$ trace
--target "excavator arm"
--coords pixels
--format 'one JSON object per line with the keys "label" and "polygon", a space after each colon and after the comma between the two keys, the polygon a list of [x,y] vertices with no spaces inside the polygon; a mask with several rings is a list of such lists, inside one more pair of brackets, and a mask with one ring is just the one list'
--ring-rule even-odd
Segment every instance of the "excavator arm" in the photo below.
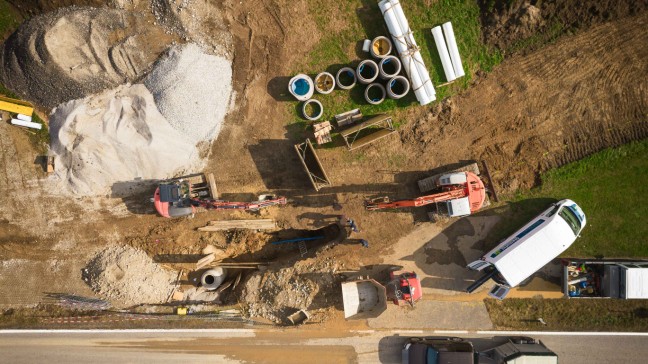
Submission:
{"label": "excavator arm", "polygon": [[468,194],[463,187],[459,187],[435,194],[423,196],[413,199],[409,199],[393,201],[390,201],[388,197],[383,197],[365,201],[365,208],[370,211],[375,210],[396,208],[417,207],[426,205],[455,199],[464,197]]}

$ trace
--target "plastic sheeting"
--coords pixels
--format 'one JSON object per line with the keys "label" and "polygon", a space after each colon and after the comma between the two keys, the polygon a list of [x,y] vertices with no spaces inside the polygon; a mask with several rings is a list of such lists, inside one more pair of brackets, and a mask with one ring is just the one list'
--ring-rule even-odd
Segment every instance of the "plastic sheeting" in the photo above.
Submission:
{"label": "plastic sheeting", "polygon": [[410,79],[412,88],[418,101],[422,105],[428,104],[436,99],[434,87],[430,79],[429,74],[421,56],[420,52],[401,6],[398,0],[383,0],[378,3],[385,20],[389,31],[394,42],[393,43],[401,59],[403,68]]}

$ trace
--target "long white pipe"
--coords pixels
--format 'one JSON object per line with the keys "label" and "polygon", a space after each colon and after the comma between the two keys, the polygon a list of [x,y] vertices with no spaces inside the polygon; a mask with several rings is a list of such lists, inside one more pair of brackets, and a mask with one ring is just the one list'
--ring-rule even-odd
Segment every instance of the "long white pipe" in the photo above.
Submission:
{"label": "long white pipe", "polygon": [[11,124],[15,125],[22,126],[35,129],[39,129],[39,131],[42,127],[42,124],[32,122],[16,119],[11,119]]}
{"label": "long white pipe", "polygon": [[[405,36],[417,51],[413,54],[414,64],[417,69],[423,83],[423,86],[429,95],[434,95],[436,94],[427,69],[420,53],[407,19],[398,0],[390,0],[396,14],[398,20],[401,25],[402,34]],[[435,96],[431,99],[434,100]]]}
{"label": "long white pipe", "polygon": [[403,68],[409,77],[417,99],[421,105],[425,105],[435,100],[435,92],[428,73],[421,56],[408,24],[398,0],[383,0],[378,3],[385,20],[389,31],[394,41],[394,46],[398,52],[401,59]]}
{"label": "long white pipe", "polygon": [[456,77],[448,52],[440,25],[431,29],[431,31],[435,41],[436,47],[438,51],[447,81],[449,82],[455,79]]}
{"label": "long white pipe", "polygon": [[30,122],[32,121],[32,117],[27,115],[19,114],[17,114],[16,118],[20,120],[21,120],[25,121]]}
{"label": "long white pipe", "polygon": [[462,77],[465,75],[461,60],[458,49],[452,25],[450,22],[447,22],[442,25],[445,37],[452,62],[455,74],[457,78]]}

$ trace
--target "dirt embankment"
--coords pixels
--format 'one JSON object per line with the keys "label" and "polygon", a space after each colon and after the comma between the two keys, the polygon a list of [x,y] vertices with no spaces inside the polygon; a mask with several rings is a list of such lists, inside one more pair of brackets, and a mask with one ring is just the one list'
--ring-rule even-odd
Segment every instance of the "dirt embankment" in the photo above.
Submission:
{"label": "dirt embankment", "polygon": [[435,110],[420,117],[405,127],[402,134],[403,143],[422,159],[439,164],[450,163],[459,158],[472,158],[487,159],[498,173],[494,178],[505,188],[531,187],[540,172],[578,159],[607,147],[613,147],[648,136],[648,125],[646,121],[648,81],[645,76],[648,71],[648,13],[602,25],[574,36],[565,37],[558,42],[526,56],[514,56],[462,95],[437,105]]}
{"label": "dirt embankment", "polygon": [[70,7],[31,18],[21,25],[19,29],[7,39],[0,53],[0,82],[23,97],[49,109],[68,101],[85,97],[126,82],[132,82],[143,76],[160,54],[173,40],[161,27],[151,26],[147,18],[137,13],[117,9],[79,8]]}
{"label": "dirt embankment", "polygon": [[639,14],[648,9],[647,1],[623,0],[587,0],[583,1],[557,0],[540,1],[536,0],[517,0],[513,1],[497,0],[480,0],[480,6],[482,10],[482,19],[484,39],[487,43],[500,49],[505,50],[517,42],[535,35],[548,38],[580,29],[586,29],[595,25]]}

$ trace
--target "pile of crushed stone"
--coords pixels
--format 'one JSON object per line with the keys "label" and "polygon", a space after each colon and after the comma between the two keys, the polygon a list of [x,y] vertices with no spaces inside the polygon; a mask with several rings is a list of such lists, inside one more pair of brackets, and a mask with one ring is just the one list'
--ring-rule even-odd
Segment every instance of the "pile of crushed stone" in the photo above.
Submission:
{"label": "pile of crushed stone", "polygon": [[144,76],[152,64],[174,39],[161,27],[152,25],[141,13],[117,9],[69,7],[27,19],[7,40],[0,51],[0,82],[13,91],[40,106],[50,109],[62,103],[87,96],[127,82],[132,82]]}
{"label": "pile of crushed stone", "polygon": [[176,273],[165,270],[157,264],[143,251],[127,246],[113,246],[107,248],[96,255],[88,264],[84,270],[84,278],[98,295],[125,306],[147,303],[165,303],[174,288]]}
{"label": "pile of crushed stone", "polygon": [[72,101],[61,105],[55,109],[50,117],[51,154],[56,156],[55,175],[61,186],[60,191],[66,191],[81,196],[104,195],[123,196],[140,185],[143,181],[169,177],[180,174],[185,174],[202,168],[203,163],[195,142],[186,138],[171,127],[155,106],[152,95],[143,84],[122,86],[85,99]]}
{"label": "pile of crushed stone", "polygon": [[153,94],[157,107],[170,124],[188,138],[195,141],[211,141],[218,135],[229,106],[230,97],[232,89],[232,70],[230,61],[222,57],[204,53],[196,44],[189,43],[185,45],[173,47],[166,56],[159,61],[144,81],[145,85]]}

